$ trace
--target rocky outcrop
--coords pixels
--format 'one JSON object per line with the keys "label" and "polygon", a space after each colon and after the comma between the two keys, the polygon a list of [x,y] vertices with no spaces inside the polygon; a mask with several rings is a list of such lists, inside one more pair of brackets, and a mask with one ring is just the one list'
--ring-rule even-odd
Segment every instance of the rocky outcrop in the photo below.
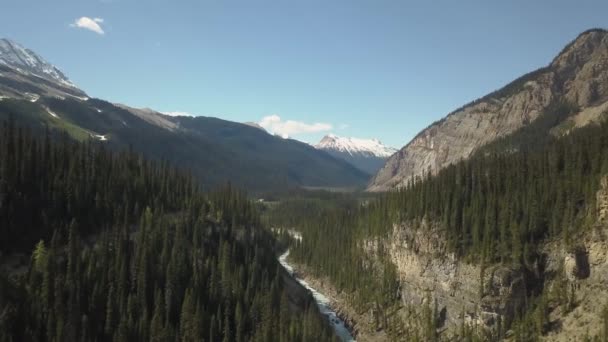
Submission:
{"label": "rocky outcrop", "polygon": [[408,181],[429,172],[434,173],[451,164],[467,158],[478,148],[515,131],[535,120],[554,99],[566,99],[572,103],[577,104],[582,111],[601,105],[608,101],[608,32],[604,30],[590,30],[582,34],[570,44],[546,67],[521,77],[502,89],[473,102],[451,113],[443,119],[431,125],[420,133],[396,154],[392,156],[372,180],[368,188],[371,191],[383,191],[406,185]]}
{"label": "rocky outcrop", "polygon": [[596,195],[596,204],[597,208],[598,224],[604,225],[608,223],[608,177],[604,177],[600,182],[600,188]]}
{"label": "rocky outcrop", "polygon": [[78,88],[57,68],[32,51],[24,47],[13,41],[6,39],[0,39],[0,100],[5,97],[12,98],[20,98],[35,102],[42,96],[62,98],[68,98],[87,99],[86,93]]}
{"label": "rocky outcrop", "polygon": [[[607,216],[608,200],[608,177],[604,177],[600,182],[599,188],[596,194],[596,206],[595,214],[597,219],[593,227],[576,235],[572,240],[572,245],[566,246],[562,240],[548,241],[543,247],[541,251],[546,257],[543,275],[545,286],[544,291],[553,301],[550,305],[549,330],[543,339],[549,341],[575,341],[584,340],[585,336],[592,337],[601,335],[604,324],[603,319],[604,311],[608,306],[608,225]],[[565,291],[572,304],[570,308],[555,302],[556,293],[560,285],[565,287]]]}
{"label": "rocky outcrop", "polygon": [[[568,291],[572,297],[573,307],[570,311],[562,306],[553,307],[550,316],[550,324],[552,328],[544,338],[548,341],[574,341],[583,340],[584,335],[591,337],[600,335],[603,325],[602,318],[605,310],[608,306],[608,241],[602,236],[605,232],[607,227],[603,226],[600,232],[596,231],[589,233],[579,241],[578,251],[572,251],[553,244],[548,244],[547,249],[549,258],[546,271],[547,276],[553,274],[557,280],[561,274],[566,281]],[[555,285],[556,280],[550,282],[545,291],[551,293]]]}
{"label": "rocky outcrop", "polygon": [[[494,265],[483,269],[481,265],[464,262],[448,252],[445,240],[436,225],[423,219],[423,222],[413,222],[394,225],[391,237],[382,242],[392,262],[396,265],[401,291],[400,295],[403,306],[417,310],[427,304],[429,299],[437,304],[441,328],[454,332],[464,323],[490,328],[495,327],[501,323],[507,323],[511,321],[517,308],[524,303],[526,296],[526,279],[522,269],[505,265]],[[372,254],[379,242],[367,242],[367,252]]]}
{"label": "rocky outcrop", "polygon": [[573,283],[580,279],[584,279],[588,277],[590,273],[589,259],[588,252],[584,247],[580,247],[575,250],[568,252],[563,259],[563,265],[564,275],[567,280],[571,283]]}
{"label": "rocky outcrop", "polygon": [[[608,308],[608,176],[601,179],[596,196],[596,208],[589,213],[597,217],[596,224],[588,230],[583,230],[572,239],[572,244],[566,246],[562,239],[547,241],[540,247],[539,252],[542,256],[538,264],[529,265],[530,269],[508,264],[481,265],[478,259],[468,262],[458,258],[450,252],[439,224],[426,219],[395,224],[389,236],[365,241],[362,247],[365,253],[372,256],[381,253],[389,258],[396,267],[400,288],[400,299],[403,307],[418,313],[428,304],[436,305],[441,331],[446,331],[445,337],[457,332],[463,323],[483,328],[495,328],[500,324],[504,327],[509,325],[521,308],[526,308],[526,302],[543,293],[550,299],[549,308],[550,318],[545,338],[551,341],[575,341],[586,335],[597,336],[602,326],[603,309]],[[558,304],[560,288],[567,293],[569,304]]]}

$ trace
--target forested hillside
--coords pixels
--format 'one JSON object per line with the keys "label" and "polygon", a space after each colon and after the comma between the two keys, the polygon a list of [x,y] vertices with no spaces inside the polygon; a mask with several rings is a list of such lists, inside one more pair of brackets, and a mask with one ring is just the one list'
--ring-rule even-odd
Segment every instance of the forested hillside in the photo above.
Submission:
{"label": "forested hillside", "polygon": [[[461,338],[475,336],[486,339],[503,339],[508,332],[526,340],[535,340],[552,329],[549,320],[550,309],[563,305],[575,305],[575,287],[566,288],[559,273],[545,271],[548,255],[545,246],[550,242],[575,255],[587,253],[582,238],[586,233],[605,230],[598,222],[596,195],[602,177],[608,174],[608,122],[570,131],[566,135],[555,134],[562,119],[574,112],[571,105],[556,103],[548,108],[535,123],[487,147],[468,160],[450,166],[433,176],[429,175],[410,181],[405,188],[381,196],[376,200],[360,205],[350,203],[338,208],[328,204],[324,210],[313,204],[295,206],[288,201],[275,208],[274,223],[288,225],[302,232],[302,242],[293,242],[292,255],[296,262],[303,264],[317,276],[330,278],[335,287],[351,294],[352,304],[362,311],[373,310],[377,327],[393,333],[394,338],[408,336],[425,340],[438,338],[442,320],[433,315],[433,291],[428,292],[427,309],[414,316],[405,313],[406,283],[399,283],[399,267],[411,267],[411,259],[429,249],[428,263],[439,263],[443,260],[458,260],[462,263],[474,265],[479,271],[475,276],[484,279],[498,267],[522,281],[522,297],[510,310],[495,313],[504,320],[497,325],[495,319],[491,330],[468,331],[464,322],[464,302],[458,313],[446,313],[463,322],[461,330],[453,333]],[[488,296],[485,281],[475,280],[480,289],[480,297]],[[408,249],[412,249],[409,259],[398,258]],[[287,218],[296,214],[301,220],[299,225]],[[420,235],[428,239],[428,245],[420,245]],[[406,236],[403,245],[395,245],[401,236]],[[511,292],[515,283],[506,280]],[[425,318],[425,312],[434,318]]]}
{"label": "forested hillside", "polygon": [[[42,139],[9,121],[2,123],[0,131],[0,230],[0,341],[331,341],[335,338],[309,295],[299,298],[288,290],[287,277],[276,260],[276,246],[273,239],[261,226],[257,210],[241,192],[229,186],[213,193],[202,193],[191,176],[159,162],[150,162],[131,152],[114,153],[95,143],[78,143],[49,133]],[[20,253],[30,254],[29,263],[21,265],[18,261]]]}
{"label": "forested hillside", "polygon": [[151,160],[165,160],[178,167],[190,170],[197,182],[209,189],[229,181],[238,186],[252,191],[281,190],[292,187],[305,186],[336,187],[355,187],[364,185],[369,176],[346,162],[296,140],[279,138],[260,129],[243,124],[210,117],[169,117],[151,110],[138,109],[117,105],[98,99],[81,100],[40,97],[34,102],[22,99],[3,98],[0,92],[0,120],[5,120],[12,116],[17,124],[31,127],[34,133],[43,133],[46,126],[53,131],[66,132],[76,139],[82,141],[101,141],[110,148],[118,151],[130,148]]}

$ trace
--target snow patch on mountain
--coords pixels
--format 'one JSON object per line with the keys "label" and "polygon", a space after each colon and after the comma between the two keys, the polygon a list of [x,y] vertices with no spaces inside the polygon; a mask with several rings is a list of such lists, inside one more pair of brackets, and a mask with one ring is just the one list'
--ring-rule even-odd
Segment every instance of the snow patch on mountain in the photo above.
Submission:
{"label": "snow patch on mountain", "polygon": [[29,101],[33,103],[37,102],[40,98],[40,95],[32,93],[25,92],[27,93],[24,94]]}
{"label": "snow patch on mountain", "polygon": [[44,107],[48,114],[55,118],[59,118],[59,116],[54,112],[47,107]]}
{"label": "snow patch on mountain", "polygon": [[177,117],[183,116],[188,117],[193,117],[197,116],[193,114],[188,112],[180,111],[168,111],[166,112],[162,112],[160,113],[168,116]]}
{"label": "snow patch on mountain", "polygon": [[9,39],[0,39],[0,64],[7,66],[23,74],[30,74],[68,87],[75,88],[77,87],[59,70],[32,51]]}
{"label": "snow patch on mountain", "polygon": [[350,154],[351,156],[358,155],[367,155],[382,158],[388,158],[398,150],[396,149],[385,145],[377,139],[364,139],[349,137],[340,137],[333,134],[328,134],[317,144],[313,146],[318,149],[338,151]]}

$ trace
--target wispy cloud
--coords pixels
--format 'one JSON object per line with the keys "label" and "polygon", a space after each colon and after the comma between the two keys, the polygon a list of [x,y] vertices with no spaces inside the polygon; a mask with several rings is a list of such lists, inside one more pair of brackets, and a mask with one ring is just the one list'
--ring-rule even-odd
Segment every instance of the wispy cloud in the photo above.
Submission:
{"label": "wispy cloud", "polygon": [[182,116],[195,117],[195,115],[191,113],[178,111],[171,111],[169,112],[161,112],[162,114],[170,116]]}
{"label": "wispy cloud", "polygon": [[351,126],[347,124],[342,123],[344,124],[340,124],[338,128],[341,130],[344,130],[349,128]]}
{"label": "wispy cloud", "polygon": [[105,32],[101,26],[104,22],[104,19],[100,18],[91,18],[86,16],[77,19],[69,26],[71,27],[78,28],[88,30],[96,33],[104,36]]}
{"label": "wispy cloud", "polygon": [[283,120],[279,115],[271,115],[263,118],[259,123],[259,125],[274,134],[286,137],[302,134],[324,132],[332,130],[333,126],[327,123],[308,123],[291,120]]}

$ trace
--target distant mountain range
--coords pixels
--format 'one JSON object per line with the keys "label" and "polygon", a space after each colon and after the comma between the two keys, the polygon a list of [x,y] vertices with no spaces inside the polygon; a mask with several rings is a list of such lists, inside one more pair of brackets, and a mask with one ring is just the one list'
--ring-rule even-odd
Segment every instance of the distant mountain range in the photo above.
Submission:
{"label": "distant mountain range", "polygon": [[13,118],[17,123],[29,126],[42,132],[47,127],[54,131],[65,131],[75,139],[97,141],[116,149],[131,148],[151,158],[167,160],[181,167],[187,168],[200,179],[203,185],[211,187],[228,181],[254,191],[272,190],[303,186],[318,187],[363,187],[369,179],[369,175],[345,161],[304,143],[295,140],[276,137],[254,126],[207,117],[168,116],[151,109],[139,109],[90,97],[75,85],[57,68],[32,51],[11,40],[0,39],[0,119]]}
{"label": "distant mountain range", "polygon": [[348,137],[341,137],[331,134],[324,137],[319,143],[315,145],[315,148],[322,150],[336,157],[344,160],[350,163],[359,169],[373,176],[385,163],[388,158],[398,150],[387,146],[376,139],[363,139]]}

